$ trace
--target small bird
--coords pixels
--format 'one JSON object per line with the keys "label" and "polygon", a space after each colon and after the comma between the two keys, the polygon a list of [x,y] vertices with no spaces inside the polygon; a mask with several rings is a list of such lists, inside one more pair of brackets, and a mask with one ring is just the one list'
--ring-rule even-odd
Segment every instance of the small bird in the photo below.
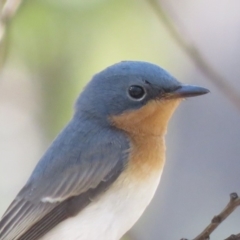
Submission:
{"label": "small bird", "polygon": [[80,95],[75,105],[75,112],[71,120],[53,142],[36,166],[28,181],[13,201],[3,216],[0,222],[0,240],[119,240],[134,224],[142,214],[152,199],[160,180],[165,160],[165,136],[168,123],[175,109],[184,98],[205,94],[210,91],[201,87],[182,84],[159,66],[147,62],[133,61],[123,61],[107,68],[94,76]]}

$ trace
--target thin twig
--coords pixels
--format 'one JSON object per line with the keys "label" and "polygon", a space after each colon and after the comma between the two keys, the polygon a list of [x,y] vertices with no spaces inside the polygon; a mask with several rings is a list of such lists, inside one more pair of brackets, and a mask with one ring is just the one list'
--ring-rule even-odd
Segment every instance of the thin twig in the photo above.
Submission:
{"label": "thin twig", "polygon": [[232,235],[225,239],[226,240],[240,240],[240,233],[236,235]]}
{"label": "thin twig", "polygon": [[7,27],[8,24],[15,14],[21,3],[21,0],[0,0],[0,71],[3,66],[4,60],[5,62],[6,52],[6,43],[5,38]]}
{"label": "thin twig", "polygon": [[190,58],[195,64],[207,77],[225,96],[227,98],[236,106],[240,112],[240,95],[233,87],[229,85],[228,81],[224,77],[219,74],[219,72],[212,68],[208,62],[200,52],[196,46],[188,39],[187,39],[185,35],[183,37],[180,33],[173,22],[157,0],[147,0],[153,10],[157,15],[160,20],[164,23],[167,29],[173,38],[181,48]]}
{"label": "thin twig", "polygon": [[0,45],[2,42],[5,34],[6,28],[6,26],[9,21],[14,15],[19,7],[21,2],[21,0],[6,0],[2,7],[0,15]]}
{"label": "thin twig", "polygon": [[[214,217],[209,225],[196,237],[192,240],[206,240],[210,239],[210,236],[213,231],[228,217],[229,217],[232,212],[239,206],[240,206],[240,199],[237,194],[238,193],[231,193],[230,196],[230,200],[226,207],[223,209],[221,213]],[[240,234],[236,235],[232,235],[228,238],[224,240],[240,240]],[[186,239],[180,239],[183,240],[188,240]]]}

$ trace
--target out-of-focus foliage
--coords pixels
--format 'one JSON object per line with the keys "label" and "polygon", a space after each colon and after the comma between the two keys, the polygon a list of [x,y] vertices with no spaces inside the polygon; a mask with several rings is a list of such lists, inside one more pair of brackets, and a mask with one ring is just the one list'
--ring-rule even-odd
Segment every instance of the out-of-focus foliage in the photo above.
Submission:
{"label": "out-of-focus foliage", "polygon": [[13,62],[22,64],[31,70],[33,77],[33,81],[40,81],[42,101],[43,105],[42,108],[44,112],[42,122],[46,128],[46,132],[52,139],[69,118],[72,111],[72,104],[81,89],[94,73],[116,62],[127,59],[136,59],[156,62],[167,61],[166,57],[163,53],[166,48],[161,48],[162,41],[161,36],[162,34],[157,23],[148,8],[147,3],[126,0],[116,1],[110,0],[100,1],[78,1],[28,0],[23,3],[17,15],[12,22],[8,35],[9,59]]}

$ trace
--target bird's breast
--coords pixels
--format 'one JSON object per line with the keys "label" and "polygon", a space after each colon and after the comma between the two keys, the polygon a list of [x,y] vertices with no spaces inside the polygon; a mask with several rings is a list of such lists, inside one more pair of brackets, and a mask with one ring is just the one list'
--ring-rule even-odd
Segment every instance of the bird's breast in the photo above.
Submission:
{"label": "bird's breast", "polygon": [[54,240],[58,239],[77,240],[117,240],[121,238],[123,234],[129,230],[139,218],[150,202],[157,188],[161,175],[164,162],[164,141],[160,139],[154,141],[149,139],[144,145],[140,140],[132,143],[128,166],[126,168],[108,190],[84,209],[76,216],[68,219],[61,223],[40,240]]}

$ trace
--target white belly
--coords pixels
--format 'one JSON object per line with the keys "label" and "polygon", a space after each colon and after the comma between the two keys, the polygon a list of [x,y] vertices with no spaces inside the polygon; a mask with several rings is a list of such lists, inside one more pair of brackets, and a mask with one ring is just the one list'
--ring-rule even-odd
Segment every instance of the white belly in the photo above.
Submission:
{"label": "white belly", "polygon": [[123,173],[112,186],[109,190],[104,193],[100,198],[89,205],[76,216],[63,221],[48,233],[41,238],[41,240],[118,240],[134,225],[150,202],[157,188],[161,175],[162,171],[155,172],[154,177],[152,174],[144,181],[134,181],[128,177]]}

